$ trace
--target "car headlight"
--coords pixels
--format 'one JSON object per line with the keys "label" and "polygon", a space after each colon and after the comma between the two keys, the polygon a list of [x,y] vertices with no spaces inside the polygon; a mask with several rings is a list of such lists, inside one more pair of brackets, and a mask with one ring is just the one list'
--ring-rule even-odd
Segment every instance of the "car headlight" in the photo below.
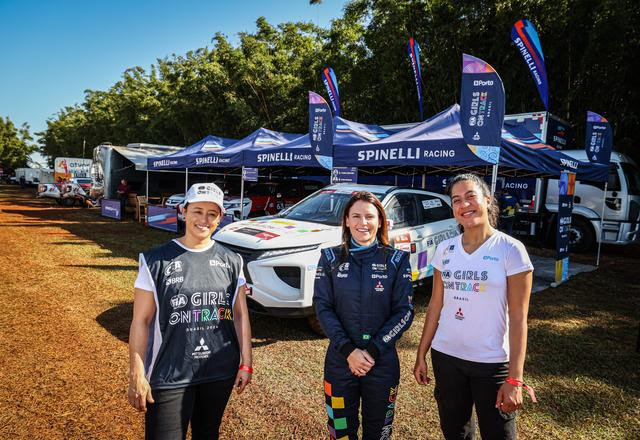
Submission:
{"label": "car headlight", "polygon": [[258,260],[276,257],[295,253],[304,252],[316,249],[319,247],[319,244],[311,245],[289,248],[277,249],[266,251],[256,258]]}

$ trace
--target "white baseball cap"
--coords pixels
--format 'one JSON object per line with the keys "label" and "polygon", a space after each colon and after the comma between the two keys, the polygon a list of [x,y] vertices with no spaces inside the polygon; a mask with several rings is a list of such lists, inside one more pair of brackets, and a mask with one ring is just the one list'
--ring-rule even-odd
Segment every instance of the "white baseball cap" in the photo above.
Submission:
{"label": "white baseball cap", "polygon": [[182,204],[182,207],[189,203],[204,202],[211,202],[217,204],[221,210],[221,214],[225,214],[225,209],[223,205],[224,194],[218,186],[212,183],[199,183],[191,186],[188,191]]}

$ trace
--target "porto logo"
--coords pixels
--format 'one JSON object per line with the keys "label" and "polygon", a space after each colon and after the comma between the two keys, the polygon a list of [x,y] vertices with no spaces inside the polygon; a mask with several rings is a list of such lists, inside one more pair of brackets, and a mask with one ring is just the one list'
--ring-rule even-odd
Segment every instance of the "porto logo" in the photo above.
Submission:
{"label": "porto logo", "polygon": [[165,269],[164,274],[165,276],[169,276],[174,273],[178,272],[182,272],[182,262],[180,261],[172,261]]}
{"label": "porto logo", "polygon": [[382,292],[384,291],[384,287],[381,281],[378,281],[374,289],[378,292]]}
{"label": "porto logo", "polygon": [[229,269],[231,268],[230,264],[226,262],[224,262],[217,260],[209,260],[210,266],[215,267],[221,267]]}
{"label": "porto logo", "polygon": [[455,319],[456,319],[461,321],[465,319],[464,314],[461,308],[458,308],[458,310],[455,314]]}
{"label": "porto logo", "polygon": [[182,294],[178,294],[174,296],[170,299],[171,306],[175,309],[180,308],[181,308],[187,305],[188,301],[186,295]]}

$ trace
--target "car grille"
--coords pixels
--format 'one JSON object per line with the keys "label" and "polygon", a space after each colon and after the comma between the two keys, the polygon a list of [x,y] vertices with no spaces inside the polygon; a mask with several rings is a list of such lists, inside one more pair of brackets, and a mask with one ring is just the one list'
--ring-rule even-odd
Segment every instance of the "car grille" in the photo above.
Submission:
{"label": "car grille", "polygon": [[245,278],[248,283],[253,283],[251,279],[250,273],[248,269],[248,263],[256,260],[264,251],[262,250],[256,250],[233,245],[222,242],[220,243],[232,251],[238,253],[243,259],[243,267]]}

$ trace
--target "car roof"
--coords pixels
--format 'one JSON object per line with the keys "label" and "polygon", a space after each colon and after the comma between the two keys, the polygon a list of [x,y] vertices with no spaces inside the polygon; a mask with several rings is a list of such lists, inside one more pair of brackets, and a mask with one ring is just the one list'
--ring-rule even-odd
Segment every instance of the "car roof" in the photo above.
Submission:
{"label": "car roof", "polygon": [[324,189],[339,189],[345,191],[368,191],[374,193],[383,194],[387,194],[392,191],[399,188],[397,186],[383,185],[354,184],[350,183],[340,183],[336,184],[332,184]]}

